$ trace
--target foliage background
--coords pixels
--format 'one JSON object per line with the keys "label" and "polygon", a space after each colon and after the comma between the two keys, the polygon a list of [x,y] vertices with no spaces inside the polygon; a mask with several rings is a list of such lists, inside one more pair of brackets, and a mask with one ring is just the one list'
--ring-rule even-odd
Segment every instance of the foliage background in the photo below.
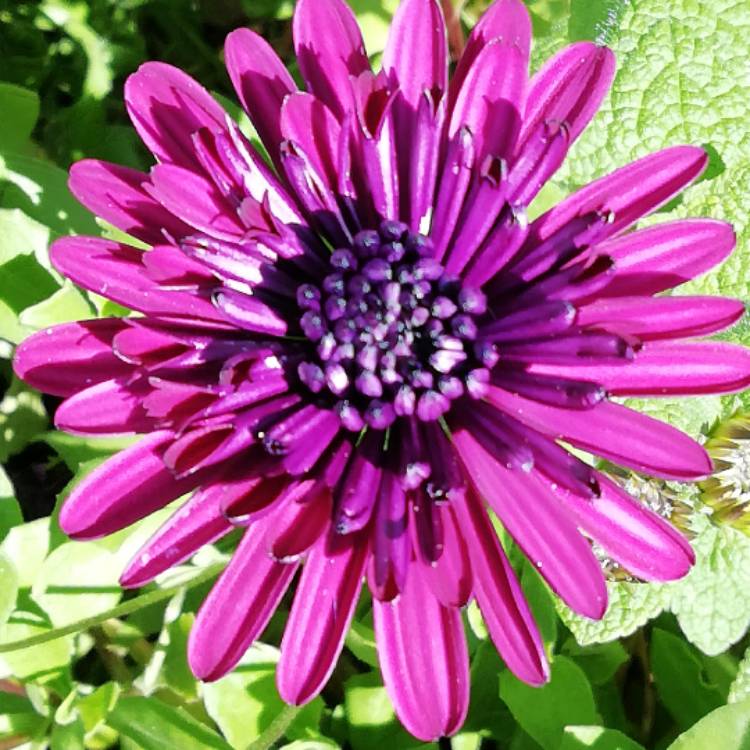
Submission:
{"label": "foliage background", "polygon": [[[289,30],[293,0],[0,0],[0,531],[0,748],[183,750],[285,747],[289,750],[408,748],[421,746],[401,729],[385,696],[375,654],[368,601],[363,600],[341,661],[322,696],[300,711],[283,708],[272,677],[285,613],[276,614],[263,638],[234,673],[212,685],[196,684],[185,662],[185,642],[198,604],[227,558],[228,547],[210,548],[143,591],[124,593],[116,586],[119,571],[164,513],[98,542],[70,543],[58,529],[55,510],[77,480],[124,442],[84,440],[49,431],[55,403],[14,380],[10,364],[14,345],[32,331],[58,322],[125,311],[64,281],[48,264],[48,242],[67,233],[112,233],[71,199],[64,170],[79,157],[98,157],[147,170],[150,161],[127,122],[121,94],[124,78],[146,59],[161,59],[182,67],[220,96],[234,97],[220,57],[223,38],[235,26],[250,25],[268,38],[294,71]],[[656,500],[692,534],[699,561],[688,579],[668,586],[629,582],[611,568],[611,607],[601,624],[577,618],[554,601],[533,570],[513,555],[553,660],[553,682],[538,691],[521,684],[502,666],[473,607],[466,614],[472,660],[472,705],[464,731],[441,746],[464,750],[495,747],[529,750],[750,749],[750,541],[743,531],[750,479],[750,449],[733,444],[732,514],[714,512],[696,487],[648,484],[636,476],[623,477],[647,502]],[[649,222],[690,215],[710,215],[734,222],[739,240],[737,253],[719,270],[690,284],[690,291],[748,297],[750,259],[747,185],[750,180],[750,6],[745,0],[528,0],[536,34],[532,67],[571,40],[592,39],[612,45],[618,56],[618,74],[610,97],[561,172],[535,205],[537,211],[586,181],[651,150],[679,142],[702,143],[712,157],[705,177]],[[747,407],[747,395],[639,403],[640,407],[708,440]],[[363,25],[369,52],[378,57],[396,0],[350,0]],[[475,23],[485,0],[469,0],[455,9],[465,29]],[[750,334],[742,322],[725,336],[742,342]]]}

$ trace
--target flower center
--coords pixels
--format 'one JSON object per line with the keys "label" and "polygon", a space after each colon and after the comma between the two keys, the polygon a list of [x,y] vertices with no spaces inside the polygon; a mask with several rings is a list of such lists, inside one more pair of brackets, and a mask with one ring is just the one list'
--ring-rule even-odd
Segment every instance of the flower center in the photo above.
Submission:
{"label": "flower center", "polygon": [[355,236],[351,247],[334,250],[330,259],[330,272],[319,287],[308,283],[297,288],[297,302],[301,312],[300,327],[312,345],[309,357],[298,366],[298,375],[306,387],[314,393],[332,395],[345,428],[357,431],[366,425],[385,430],[397,417],[414,415],[425,421],[438,419],[449,409],[451,401],[464,395],[477,396],[488,379],[494,353],[477,344],[477,319],[487,311],[484,293],[461,285],[460,281],[447,275],[442,265],[432,257],[433,247],[430,238],[410,231],[402,222],[383,221],[378,230],[363,230]]}

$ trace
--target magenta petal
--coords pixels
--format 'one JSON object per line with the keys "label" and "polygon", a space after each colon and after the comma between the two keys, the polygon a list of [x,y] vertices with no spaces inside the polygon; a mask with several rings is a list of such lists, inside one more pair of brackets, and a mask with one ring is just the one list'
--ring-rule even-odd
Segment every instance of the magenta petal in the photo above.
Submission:
{"label": "magenta petal", "polygon": [[653,294],[679,285],[707,271],[725,259],[735,247],[736,239],[732,226],[724,222],[707,219],[689,219],[660,224],[627,234],[599,245],[596,249],[614,259],[616,274],[611,282],[600,294],[607,297],[640,294]]}
{"label": "magenta petal", "polygon": [[237,215],[236,207],[230,205],[212,182],[188,169],[170,164],[161,164],[152,168],[149,192],[156,199],[171,213],[193,227],[219,239],[232,241],[241,238],[245,232],[245,228]]}
{"label": "magenta petal", "polygon": [[579,308],[576,321],[579,326],[602,328],[621,334],[633,335],[644,341],[702,336],[716,332],[734,324],[744,314],[745,308],[743,301],[720,297],[658,297],[654,298],[637,296],[602,299]]}
{"label": "magenta petal", "polygon": [[362,535],[355,534],[334,538],[325,533],[312,549],[304,566],[281,644],[281,656],[277,671],[277,685],[282,699],[291,704],[299,705],[307,702],[318,694],[329,677],[342,647],[360,593],[365,565],[368,555],[368,545]]}
{"label": "magenta petal", "polygon": [[293,32],[295,48],[301,72],[310,90],[330,108],[341,121],[349,110],[354,109],[355,102],[350,78],[370,70],[370,66],[356,19],[348,5],[342,0],[298,0],[293,21]]}
{"label": "magenta petal", "polygon": [[58,396],[67,397],[90,385],[126,375],[132,372],[132,366],[116,357],[112,350],[112,341],[116,334],[126,328],[126,322],[116,318],[104,318],[96,320],[67,323],[40,331],[26,339],[17,347],[13,364],[14,370],[17,375],[38,390]]}
{"label": "magenta petal", "polygon": [[530,239],[538,241],[543,241],[573,219],[591,212],[611,213],[612,218],[600,240],[618,233],[643,216],[659,207],[683,189],[705,169],[708,159],[704,149],[691,146],[675,146],[646,156],[599,179],[582,188],[545,213],[532,223]]}
{"label": "magenta petal", "polygon": [[142,384],[129,385],[127,380],[115,379],[102,382],[81,391],[70,397],[59,406],[55,414],[55,425],[58,429],[79,435],[121,435],[147,432],[154,427],[153,420],[148,418],[142,404],[143,399],[150,389]]}
{"label": "magenta petal", "polygon": [[450,122],[449,132],[452,137],[463,127],[468,127],[474,138],[478,164],[482,166],[484,156],[509,157],[514,151],[524,109],[527,83],[527,62],[519,48],[501,40],[495,40],[484,47],[469,71],[458,94]]}
{"label": "magenta petal", "polygon": [[540,483],[535,474],[505,469],[468,431],[460,430],[454,434],[455,444],[479,494],[486,500],[527,557],[558,595],[575,611],[587,617],[599,620],[606,610],[607,596],[605,581],[600,565],[587,542],[561,510],[557,501]]}
{"label": "magenta petal", "polygon": [[[424,580],[420,566],[411,565],[404,590],[394,602],[373,601],[373,617],[379,657],[384,683],[400,720],[413,735],[427,743],[454,734],[462,725],[468,709],[469,697],[469,668],[467,648],[460,611],[456,608],[447,608],[439,603]],[[425,689],[429,686],[429,700],[425,700]]]}
{"label": "magenta petal", "polygon": [[566,440],[576,446],[621,464],[652,475],[682,481],[695,480],[711,473],[711,462],[704,448],[676,428],[628,408],[605,400],[587,411],[575,411],[547,406],[492,387],[487,399],[494,405],[537,430],[553,438]]}
{"label": "magenta petal", "polygon": [[293,141],[301,147],[319,175],[325,179],[329,188],[335,188],[338,182],[337,171],[338,150],[341,133],[341,127],[327,106],[311,95],[301,91],[286,97],[281,112],[281,129],[284,138]]}
{"label": "magenta petal", "polygon": [[268,555],[264,542],[264,529],[254,525],[247,529],[229,564],[201,606],[190,634],[188,645],[188,661],[193,672],[200,680],[209,681],[219,679],[235,666],[255,639],[261,634],[293,578],[298,565],[278,563]]}
{"label": "magenta petal", "polygon": [[492,640],[511,671],[520,679],[532,685],[542,685],[549,680],[549,669],[542,640],[513,569],[503,550],[487,515],[478,498],[471,493],[465,497],[456,497],[453,503],[459,524],[465,537],[472,540],[470,550],[475,595]]}
{"label": "magenta petal", "polygon": [[504,39],[509,44],[518,48],[522,56],[528,63],[531,41],[531,18],[522,0],[495,0],[482,16],[471,32],[450,83],[450,99],[453,104],[466,77],[471,70],[478,56],[489,43],[497,39]]}
{"label": "magenta petal", "polygon": [[577,42],[566,48],[550,59],[531,80],[527,105],[520,142],[524,143],[539,125],[545,122],[563,122],[569,133],[570,144],[574,142],[597,111],[611,84],[615,71],[615,56],[609,49],[590,42]]}
{"label": "magenta petal", "polygon": [[221,482],[198,490],[167,520],[134,556],[120,577],[120,584],[125,587],[138,587],[144,585],[169,568],[179,564],[196,552],[201,546],[214,542],[235,528],[221,513],[221,506],[228,488]]}
{"label": "magenta petal", "polygon": [[382,70],[388,81],[395,87],[399,87],[407,102],[415,108],[425,91],[437,96],[446,90],[448,74],[448,48],[445,21],[438,0],[404,0],[396,11],[382,58]]}
{"label": "magenta petal", "polygon": [[204,127],[214,132],[223,132],[226,113],[203,87],[179,69],[161,62],[147,62],[127,79],[125,86],[125,99],[128,112],[135,127],[145,144],[161,162],[180,164],[190,168],[200,168],[192,142],[192,134]]}
{"label": "magenta petal", "polygon": [[128,246],[100,238],[88,237],[64,237],[54,242],[50,250],[51,259],[54,266],[80,286],[136,310],[156,315],[163,315],[220,322],[224,319],[208,300],[185,292],[163,290],[147,277],[141,264],[143,252]]}
{"label": "magenta petal", "polygon": [[227,36],[225,44],[225,58],[228,71],[236,92],[243,106],[253,123],[262,141],[272,158],[276,160],[280,143],[283,139],[279,119],[279,114],[284,98],[298,89],[296,84],[277,54],[264,38],[250,30],[242,28],[232,32]]}
{"label": "magenta petal", "polygon": [[557,489],[557,495],[578,526],[599,544],[613,558],[632,574],[645,580],[668,581],[679,579],[687,573],[694,562],[694,553],[688,541],[664,519],[652,512],[604,475],[597,474],[600,492],[591,497],[584,497]]}
{"label": "magenta petal", "polygon": [[70,536],[81,539],[89,539],[107,535],[125,527],[163,507],[173,500],[191,490],[201,481],[200,477],[193,476],[177,481],[162,460],[163,451],[175,437],[171,431],[156,431],[109,459],[84,478],[74,489],[62,507],[59,522],[64,532]]}
{"label": "magenta petal", "polygon": [[190,229],[152,198],[143,188],[143,184],[149,181],[148,175],[129,168],[93,159],[85,159],[72,165],[68,184],[71,191],[79,201],[96,215],[105,219],[118,228],[148,244],[154,245],[164,241],[164,230],[170,235],[178,239],[189,233]]}

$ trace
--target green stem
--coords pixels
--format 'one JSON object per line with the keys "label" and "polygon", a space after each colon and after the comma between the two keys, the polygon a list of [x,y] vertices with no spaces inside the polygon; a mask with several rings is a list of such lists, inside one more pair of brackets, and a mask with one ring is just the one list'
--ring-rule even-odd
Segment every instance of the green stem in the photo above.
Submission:
{"label": "green stem", "polygon": [[50,631],[7,643],[0,644],[0,653],[6,653],[36,646],[95,627],[112,618],[120,618],[157,603],[170,598],[183,588],[190,589],[216,577],[225,568],[225,563],[221,562],[209,566],[202,572],[186,582],[163,589],[158,589],[141,595],[95,616],[76,621],[65,626]]}
{"label": "green stem", "polygon": [[271,723],[245,750],[270,750],[284,735],[292,722],[301,710],[303,706],[285,705],[281,712],[277,715]]}

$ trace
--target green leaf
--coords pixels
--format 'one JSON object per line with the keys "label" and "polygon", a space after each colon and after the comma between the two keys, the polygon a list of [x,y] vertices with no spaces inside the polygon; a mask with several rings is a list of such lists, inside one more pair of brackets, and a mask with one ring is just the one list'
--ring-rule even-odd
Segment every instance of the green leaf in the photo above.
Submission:
{"label": "green leaf", "polygon": [[11,560],[2,552],[0,552],[0,580],[2,583],[0,586],[0,625],[5,624],[15,607],[19,586],[19,578],[17,570]]}
{"label": "green leaf", "polygon": [[521,576],[521,582],[525,597],[531,608],[534,619],[539,627],[543,640],[548,644],[552,644],[556,641],[558,619],[553,596],[536,569],[529,561],[525,560]]}
{"label": "green leaf", "polygon": [[344,705],[345,715],[349,725],[349,739],[354,750],[380,750],[387,747],[399,748],[399,750],[421,747],[420,741],[408,735],[396,718],[394,711],[379,674],[375,672],[351,676],[344,685],[345,695]]}
{"label": "green leaf", "polygon": [[0,213],[0,264],[4,264],[19,255],[29,255],[33,254],[40,263],[45,262],[50,235],[49,228],[28,216],[21,210],[17,208],[1,208]]}
{"label": "green leaf", "polygon": [[47,425],[47,415],[39,393],[26,387],[19,379],[14,379],[0,403],[0,462],[5,462],[11,456],[19,452],[41,432]]}
{"label": "green leaf", "polygon": [[716,748],[716,750],[750,750],[750,700],[746,700],[740,703],[736,703],[721,707],[702,719],[694,726],[679,737],[669,746],[668,750],[704,750]]}
{"label": "green leaf", "polygon": [[730,687],[728,699],[728,703],[735,703],[750,698],[750,649],[749,647],[740,663],[736,676]]}
{"label": "green leaf", "polygon": [[597,726],[569,726],[565,728],[563,741],[559,750],[643,750],[642,746],[621,732],[616,730]]}
{"label": "green leaf", "polygon": [[13,564],[19,576],[18,583],[20,588],[31,587],[46,557],[49,546],[49,518],[43,518],[12,528],[0,545],[0,553],[4,554]]}
{"label": "green leaf", "polygon": [[750,624],[750,598],[746,595],[750,587],[750,538],[730,527],[719,528],[710,525],[692,542],[696,554],[696,564],[685,578],[669,587],[671,593],[669,607],[677,617],[680,625],[688,640],[708,655],[715,655],[725,650],[742,637]]}
{"label": "green leaf", "polygon": [[[231,745],[238,750],[242,750],[254,739],[260,736],[285,709],[285,705],[279,696],[276,688],[275,675],[279,653],[277,649],[257,642],[245,655],[240,664],[232,673],[217,681],[203,685],[203,692],[206,709],[211,717],[216,722]],[[317,730],[323,705],[320,698],[316,698],[299,712],[284,733],[290,739],[303,739],[317,736]]]}
{"label": "green leaf", "polygon": [[[611,91],[593,122],[578,141],[565,165],[568,186],[581,185],[631,160],[663,147],[680,143],[711,144],[731,172],[750,152],[750,132],[747,127],[748,108],[747,91],[742,75],[732,75],[727,72],[744,70],[747,56],[747,39],[750,32],[750,5],[736,0],[632,0],[627,5],[618,23],[611,27],[608,40],[617,57],[618,69]],[[588,8],[590,4],[581,2],[578,7]]]}
{"label": "green leaf", "polygon": [[374,632],[373,628],[361,622],[354,620],[346,636],[346,645],[358,659],[373,667],[377,668],[379,664]]}
{"label": "green leaf", "polygon": [[23,519],[20,506],[14,495],[14,488],[4,469],[0,465],[0,542],[5,538],[9,530],[13,527],[23,523]]}
{"label": "green leaf", "polygon": [[63,286],[48,298],[36,304],[25,309],[19,316],[19,320],[22,325],[35,330],[67,322],[96,317],[93,307],[80,290],[75,287],[70,281],[66,280]]}
{"label": "green leaf", "polygon": [[682,639],[659,628],[654,628],[651,635],[650,654],[652,671],[658,693],[664,705],[682,729],[687,729],[708,713],[724,703],[723,696],[717,687],[706,682],[698,652]]}
{"label": "green leaf", "polygon": [[108,717],[107,723],[123,735],[135,741],[145,750],[229,750],[230,746],[217,734],[195,719],[182,708],[173,708],[154,698],[136,697],[122,697]]}
{"label": "green leaf", "polygon": [[576,615],[557,599],[558,611],[564,623],[572,632],[579,644],[605,643],[630,634],[661,612],[670,601],[667,587],[660,584],[649,584],[625,582],[609,582],[607,586],[609,599],[609,605],[603,618],[597,621]]}
{"label": "green leaf", "polygon": [[589,680],[595,685],[604,685],[612,679],[620,666],[629,660],[629,654],[617,640],[601,644],[594,644],[584,647],[580,646],[574,639],[569,639],[562,651],[568,656],[574,659],[576,663],[586,674]]}
{"label": "green leaf", "polygon": [[73,472],[77,473],[83,464],[107,458],[132,444],[137,438],[130,437],[118,438],[87,438],[57,431],[44,433],[43,440],[49,445],[62,457],[66,464]]}
{"label": "green leaf", "polygon": [[78,620],[95,616],[115,606],[123,593],[117,581],[122,567],[117,557],[97,542],[70,542],[54,549],[39,570],[33,584],[32,595],[48,615],[53,627],[62,627]]}
{"label": "green leaf", "polygon": [[657,419],[667,422],[695,438],[705,435],[716,420],[722,417],[724,412],[723,399],[718,396],[702,396],[687,398],[633,398],[625,400],[625,404],[629,407]]}
{"label": "green leaf", "polygon": [[0,111],[2,115],[2,127],[0,131],[0,149],[12,151],[20,150],[26,143],[30,137],[39,115],[40,103],[38,95],[34,92],[6,82],[0,82]]}
{"label": "green leaf", "polygon": [[500,695],[523,730],[527,733],[545,750],[559,750],[565,727],[571,724],[600,724],[600,718],[596,709],[593,693],[585,674],[573,661],[562,656],[557,656],[552,664],[551,680],[548,684],[538,688],[527,685],[519,680],[507,670],[500,675]]}

